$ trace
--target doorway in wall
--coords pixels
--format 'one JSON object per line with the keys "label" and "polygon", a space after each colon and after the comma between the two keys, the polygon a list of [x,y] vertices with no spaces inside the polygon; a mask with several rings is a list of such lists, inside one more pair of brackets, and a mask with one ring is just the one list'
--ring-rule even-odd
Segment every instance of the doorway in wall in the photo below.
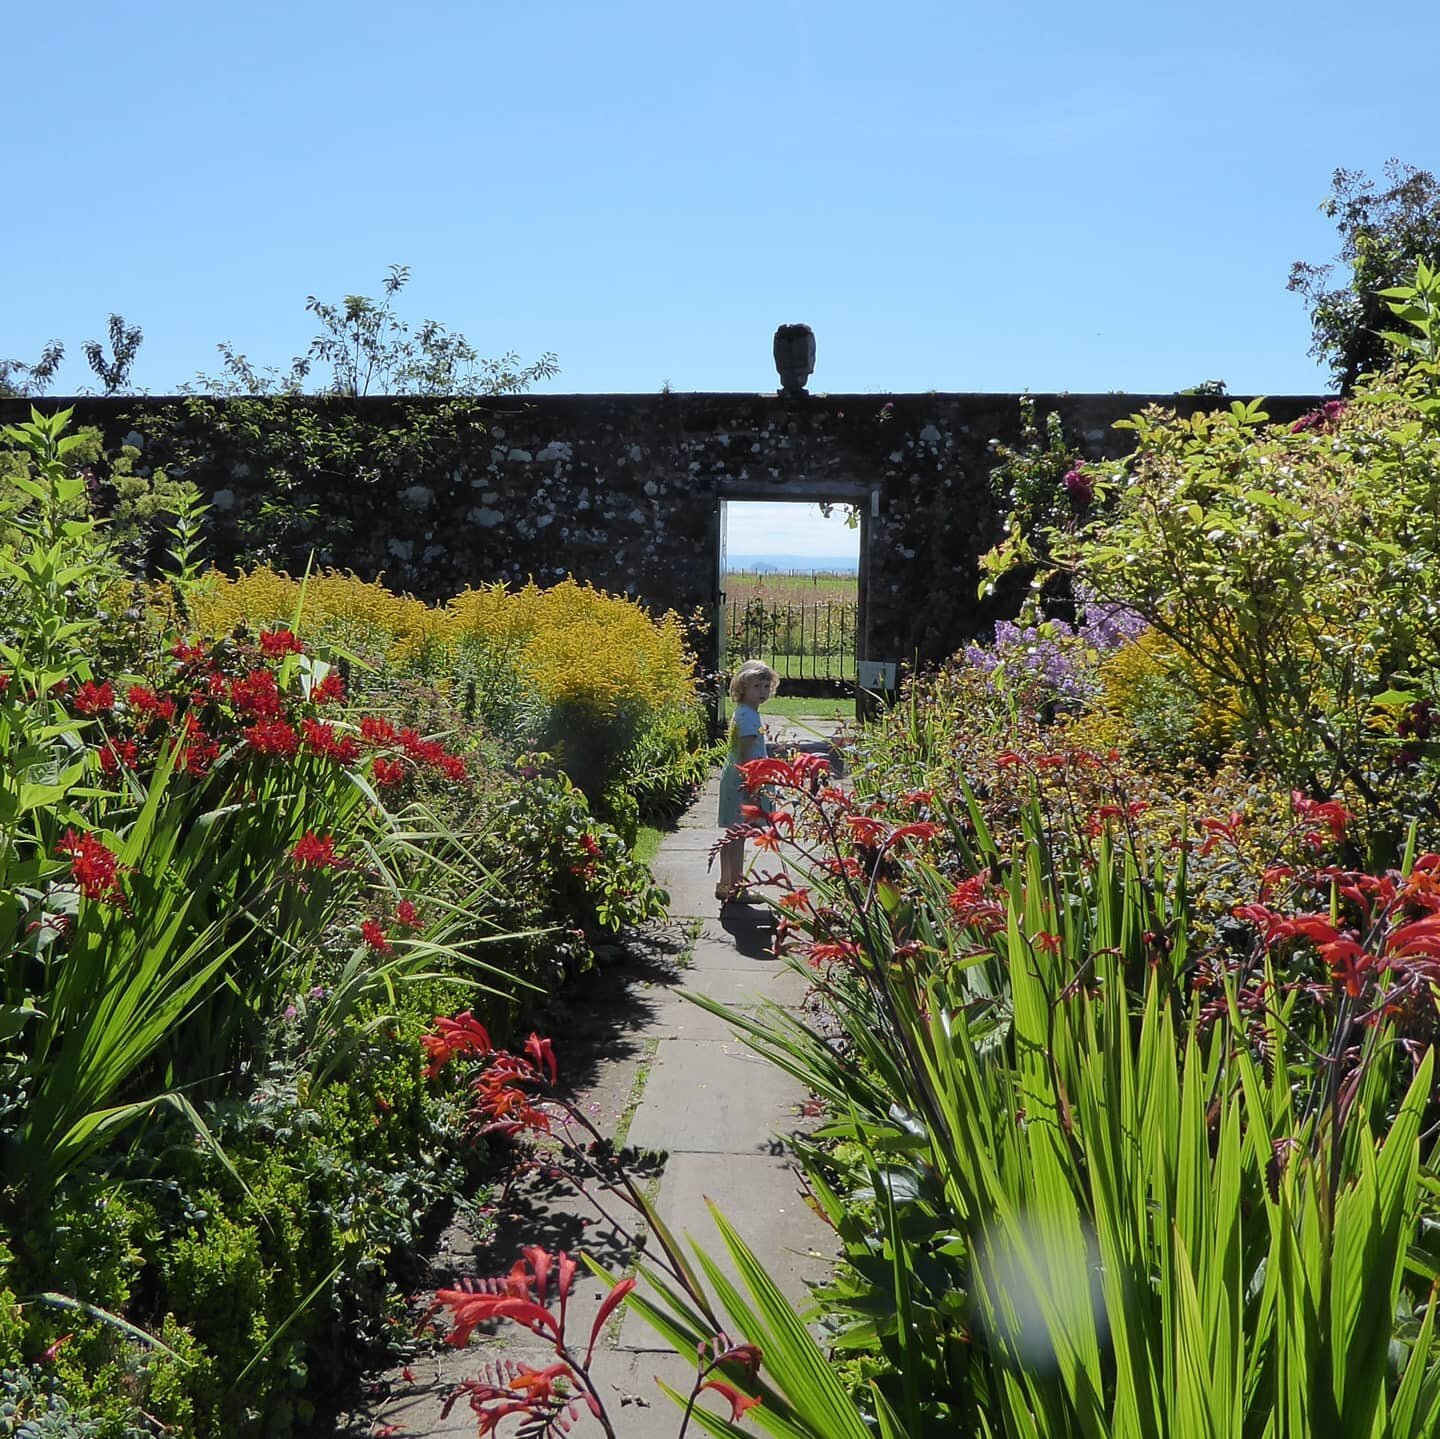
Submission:
{"label": "doorway in wall", "polygon": [[858,663],[863,656],[866,506],[848,502],[754,500],[734,497],[719,500],[716,576],[716,670],[727,677],[746,659],[761,659],[780,676],[779,694],[769,710],[791,718],[855,716]]}

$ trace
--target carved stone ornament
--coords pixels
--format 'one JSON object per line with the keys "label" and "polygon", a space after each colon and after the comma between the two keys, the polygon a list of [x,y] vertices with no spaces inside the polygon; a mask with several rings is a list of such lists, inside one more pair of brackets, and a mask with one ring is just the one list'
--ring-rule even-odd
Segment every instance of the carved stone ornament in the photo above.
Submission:
{"label": "carved stone ornament", "polygon": [[804,393],[807,381],[815,366],[816,344],[813,330],[807,324],[781,324],[774,335],[773,354],[783,392],[791,394]]}

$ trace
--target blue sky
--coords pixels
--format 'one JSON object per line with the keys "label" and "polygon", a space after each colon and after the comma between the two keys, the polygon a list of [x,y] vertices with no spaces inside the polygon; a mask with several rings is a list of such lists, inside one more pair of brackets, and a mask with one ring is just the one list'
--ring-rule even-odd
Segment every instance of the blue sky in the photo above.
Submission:
{"label": "blue sky", "polygon": [[827,517],[817,505],[788,502],[740,502],[726,504],[727,554],[732,564],[737,558],[747,556],[790,555],[815,559],[857,561],[859,552],[859,529],[846,526],[844,507],[833,508]]}
{"label": "blue sky", "polygon": [[10,133],[7,218],[0,228],[0,355],[30,358],[57,336],[77,360],[62,373],[61,393],[88,383],[79,350],[115,309],[146,331],[135,383],[161,394],[216,363],[217,340],[283,367],[313,334],[304,297],[376,292],[391,261],[413,267],[405,312],[460,328],[486,353],[558,354],[557,391],[764,390],[775,387],[769,341],[778,322],[808,321],[819,336],[814,390],[1168,390],[1220,377],[1237,393],[1320,389],[1302,302],[1283,288],[1290,261],[1331,256],[1335,231],[1316,211],[1337,164],[1377,173],[1390,155],[1440,171],[1440,138],[1420,60],[1440,43],[1440,6],[1397,0],[1380,10],[1351,4],[893,3],[887,7],[840,0],[526,4],[294,0],[215,4],[72,0],[59,26],[39,5],[9,6],[5,22]]}

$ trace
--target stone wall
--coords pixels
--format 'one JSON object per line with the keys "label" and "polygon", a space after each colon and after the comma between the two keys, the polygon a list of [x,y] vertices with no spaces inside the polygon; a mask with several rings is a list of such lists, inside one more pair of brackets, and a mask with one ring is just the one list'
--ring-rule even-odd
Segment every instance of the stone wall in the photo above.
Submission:
{"label": "stone wall", "polygon": [[[469,584],[498,580],[550,582],[567,573],[685,615],[715,603],[718,502],[722,499],[831,500],[856,504],[863,518],[862,658],[903,661],[941,657],[987,628],[1008,607],[1005,597],[983,604],[976,599],[977,559],[998,537],[998,507],[989,483],[992,438],[1017,443],[1021,408],[1014,394],[838,395],[661,394],[544,396],[478,401],[431,443],[421,466],[348,482],[311,475],[285,501],[315,514],[286,528],[278,559],[298,571],[313,551],[317,563],[351,569],[430,599],[443,599]],[[242,454],[214,450],[188,471],[211,500],[215,557],[229,564],[250,550],[266,480]],[[1107,394],[1035,396],[1038,414],[1058,410],[1069,438],[1093,458],[1123,453],[1128,437],[1112,423],[1153,401],[1188,411],[1230,402],[1188,397]],[[100,424],[112,445],[149,429],[144,415],[175,400],[94,398],[49,403],[76,405],[76,422]],[[296,416],[347,406],[381,427],[397,402],[381,398],[356,401],[296,399]],[[1315,397],[1271,397],[1266,407],[1275,419],[1290,418],[1319,403]],[[0,400],[0,422],[23,417],[24,404]],[[168,458],[154,442],[142,448],[142,463],[161,464]]]}

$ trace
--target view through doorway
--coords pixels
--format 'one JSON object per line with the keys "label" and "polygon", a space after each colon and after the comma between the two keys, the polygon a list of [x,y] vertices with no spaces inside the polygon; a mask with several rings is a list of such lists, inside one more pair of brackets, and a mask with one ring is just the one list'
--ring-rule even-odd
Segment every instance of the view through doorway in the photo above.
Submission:
{"label": "view through doorway", "polygon": [[761,659],[780,676],[779,696],[768,706],[774,712],[831,716],[854,715],[862,614],[863,513],[842,503],[826,509],[814,502],[729,499],[721,501],[716,629],[719,670],[730,674],[746,659]]}

